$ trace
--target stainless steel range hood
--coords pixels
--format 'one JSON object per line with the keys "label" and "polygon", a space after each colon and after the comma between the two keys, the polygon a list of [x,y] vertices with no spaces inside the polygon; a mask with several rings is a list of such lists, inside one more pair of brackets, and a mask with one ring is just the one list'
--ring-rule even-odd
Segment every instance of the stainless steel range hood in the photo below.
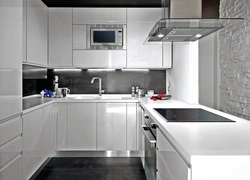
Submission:
{"label": "stainless steel range hood", "polygon": [[[162,5],[163,11],[162,9],[163,18],[158,21],[150,32],[148,37],[145,42],[178,42],[195,41],[217,31],[225,27],[225,26],[229,26],[233,24],[243,20],[239,18],[235,19],[201,19],[202,13],[202,0],[173,0],[166,3],[167,0],[162,0]],[[166,10],[165,4],[170,4],[170,9],[167,14],[165,14]]]}

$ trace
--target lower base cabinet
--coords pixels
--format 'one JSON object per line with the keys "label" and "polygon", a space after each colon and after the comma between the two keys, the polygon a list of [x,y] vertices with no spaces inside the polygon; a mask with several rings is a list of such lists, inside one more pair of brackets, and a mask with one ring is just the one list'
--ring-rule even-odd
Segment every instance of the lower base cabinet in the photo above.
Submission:
{"label": "lower base cabinet", "polygon": [[96,116],[96,103],[69,103],[68,106],[68,112],[67,133],[67,150],[96,150],[96,133],[97,135],[96,126],[97,119]]}
{"label": "lower base cabinet", "polygon": [[157,170],[158,168],[157,176],[162,180],[191,180],[191,170],[176,151],[165,136],[164,135],[158,128],[157,131]]}
{"label": "lower base cabinet", "polygon": [[57,103],[56,107],[57,111],[56,115],[57,119],[56,144],[56,150],[59,151],[97,151],[95,150],[104,151],[111,150],[115,151],[124,150],[137,150],[137,103],[119,103],[115,102],[107,103],[75,103]]}
{"label": "lower base cabinet", "polygon": [[30,178],[33,174],[40,166],[44,161],[45,159],[43,149],[43,123],[44,125],[43,118],[43,109],[39,109],[23,115],[23,179],[26,180]]}
{"label": "lower base cabinet", "polygon": [[97,114],[97,150],[126,150],[126,103],[98,103],[97,106],[98,111]]}
{"label": "lower base cabinet", "polygon": [[[0,180],[22,180],[22,160],[22,155],[20,154],[7,164],[3,167],[0,170]],[[23,180],[27,180],[25,179],[23,179]]]}
{"label": "lower base cabinet", "polygon": [[23,180],[27,180],[32,176],[48,157],[52,156],[54,149],[54,114],[53,105],[50,105],[43,108],[38,109],[23,115],[22,117],[23,119]]}

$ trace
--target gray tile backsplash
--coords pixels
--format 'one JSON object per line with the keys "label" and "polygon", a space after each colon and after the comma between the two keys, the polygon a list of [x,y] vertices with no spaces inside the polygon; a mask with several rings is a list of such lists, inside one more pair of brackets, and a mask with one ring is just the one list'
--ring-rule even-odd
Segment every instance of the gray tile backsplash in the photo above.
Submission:
{"label": "gray tile backsplash", "polygon": [[51,90],[53,86],[53,79],[56,74],[59,78],[59,87],[67,87],[71,90],[71,94],[97,94],[99,85],[97,80],[92,85],[90,82],[93,77],[102,77],[102,88],[105,89],[105,94],[130,94],[132,86],[139,86],[139,87],[147,90],[152,89],[157,93],[166,93],[166,70],[115,70],[111,71],[103,70],[102,71],[98,70],[58,70],[60,71],[49,69],[47,75],[47,79],[27,80],[23,80],[23,96],[33,95],[38,93],[45,88]]}
{"label": "gray tile backsplash", "polygon": [[48,70],[48,84],[50,89],[52,90],[53,78],[56,74],[59,78],[59,87],[67,87],[71,90],[71,94],[97,94],[99,85],[97,80],[92,85],[90,82],[93,77],[102,77],[102,87],[105,91],[106,94],[130,94],[132,86],[139,86],[139,87],[147,90],[150,89],[154,89],[156,93],[166,93],[166,71],[164,70],[147,71],[139,70],[117,70],[109,71],[103,70],[105,71],[95,70],[65,71],[59,70],[61,71]]}

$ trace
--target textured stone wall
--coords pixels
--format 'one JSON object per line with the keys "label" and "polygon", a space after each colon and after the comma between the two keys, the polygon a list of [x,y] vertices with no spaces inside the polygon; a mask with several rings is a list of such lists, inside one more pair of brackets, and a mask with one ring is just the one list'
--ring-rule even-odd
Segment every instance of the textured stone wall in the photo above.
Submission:
{"label": "textured stone wall", "polygon": [[221,71],[220,102],[221,100],[220,108],[222,111],[250,120],[250,0],[221,0],[220,7],[220,18],[244,18],[244,22],[237,24],[229,24],[229,27],[225,29],[220,32],[220,59]]}

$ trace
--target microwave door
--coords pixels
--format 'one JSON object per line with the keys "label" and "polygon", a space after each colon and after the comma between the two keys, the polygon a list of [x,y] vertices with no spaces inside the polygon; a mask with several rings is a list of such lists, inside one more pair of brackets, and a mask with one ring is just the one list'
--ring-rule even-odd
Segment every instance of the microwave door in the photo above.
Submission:
{"label": "microwave door", "polygon": [[113,46],[111,45],[116,45],[116,32],[115,30],[105,29],[92,29],[91,32],[91,46],[100,45],[106,46],[110,45]]}

